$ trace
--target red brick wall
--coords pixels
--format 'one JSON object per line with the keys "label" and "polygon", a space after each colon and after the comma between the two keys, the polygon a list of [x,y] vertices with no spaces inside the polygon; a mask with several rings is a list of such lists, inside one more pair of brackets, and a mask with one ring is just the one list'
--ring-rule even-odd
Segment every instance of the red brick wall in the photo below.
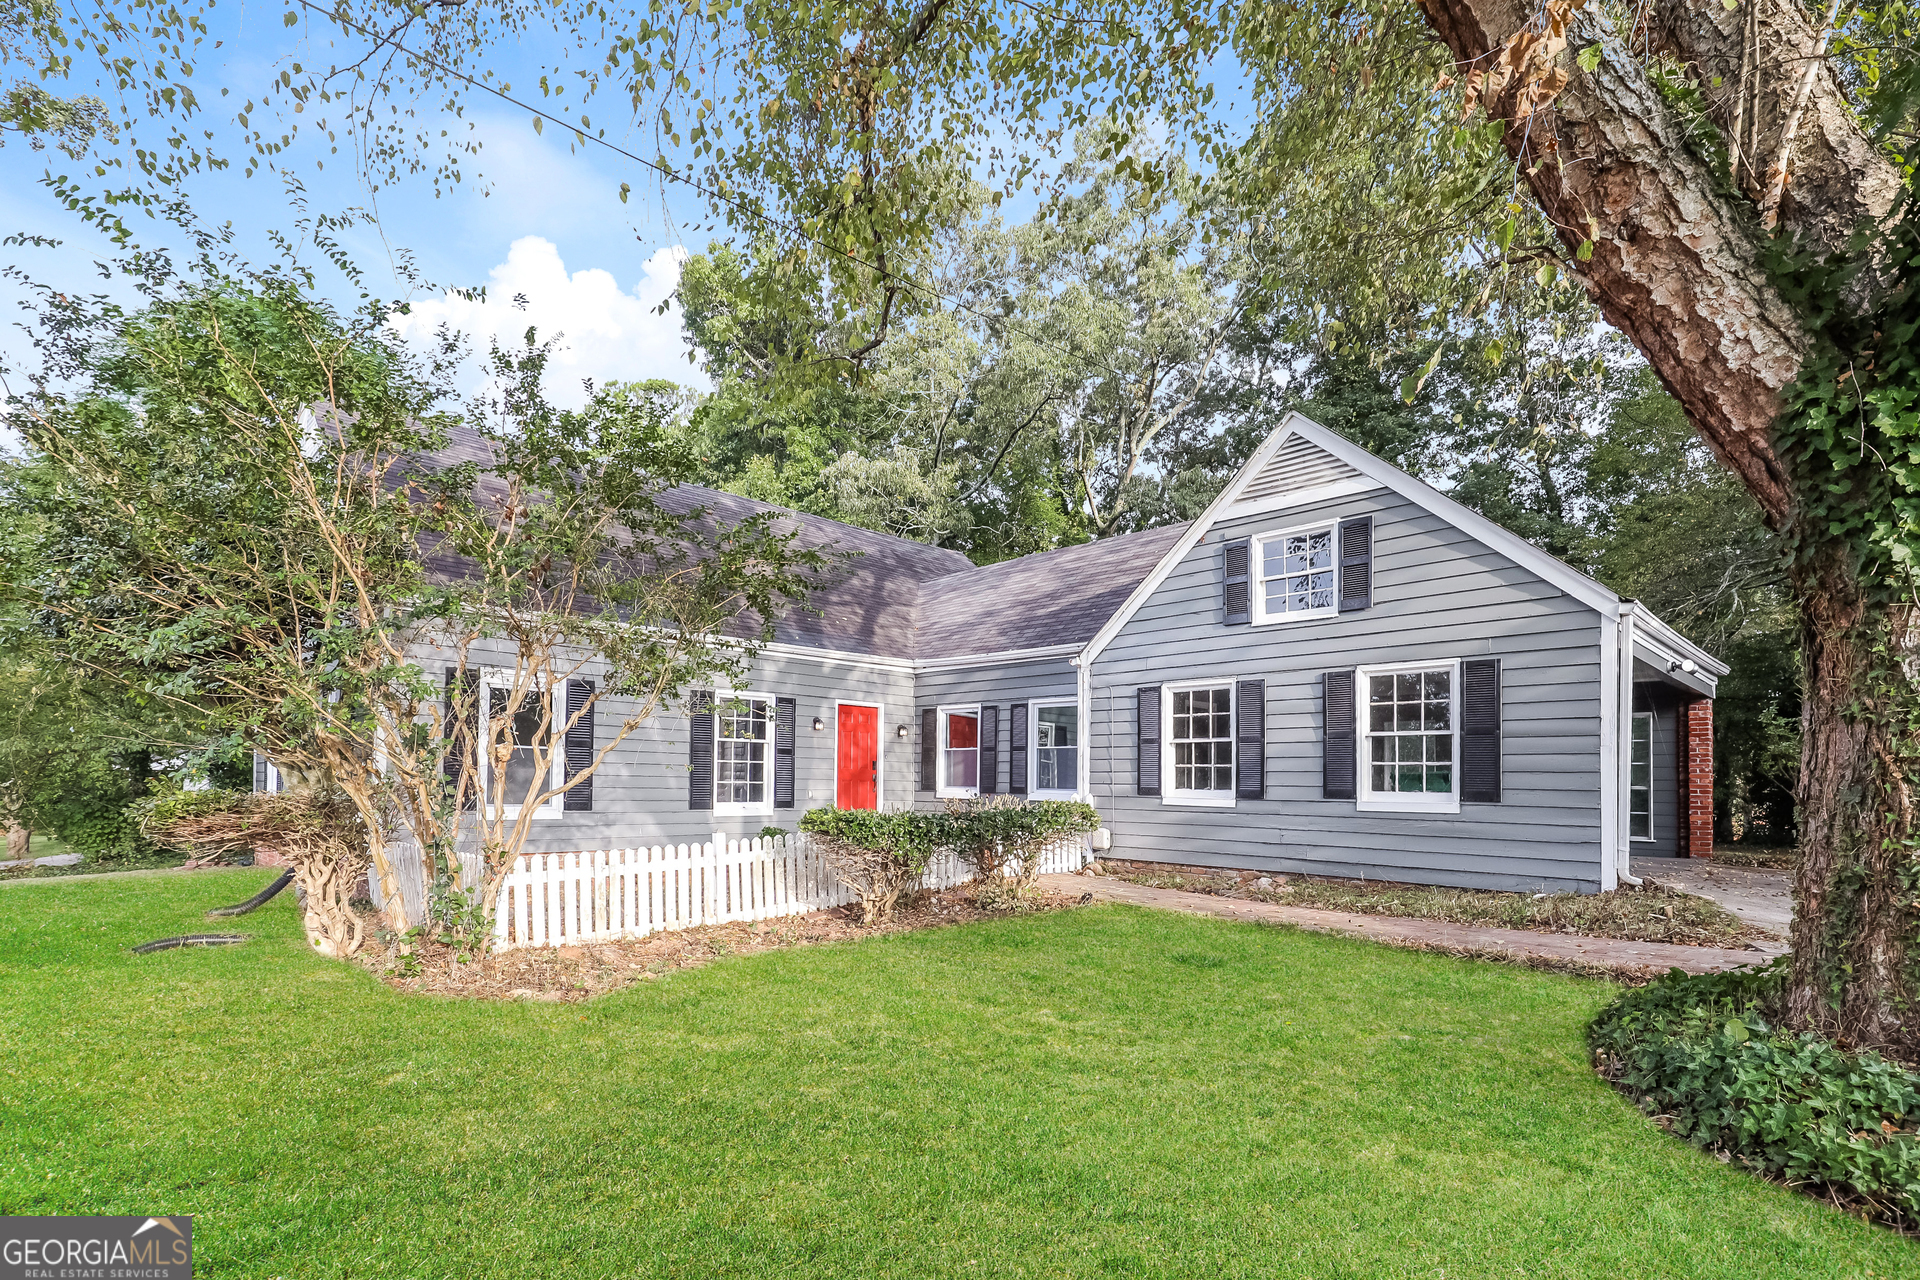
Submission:
{"label": "red brick wall", "polygon": [[1703,858],[1711,856],[1713,848],[1714,807],[1713,706],[1711,699],[1698,699],[1684,705],[1683,721],[1681,787],[1682,792],[1680,840],[1683,854]]}

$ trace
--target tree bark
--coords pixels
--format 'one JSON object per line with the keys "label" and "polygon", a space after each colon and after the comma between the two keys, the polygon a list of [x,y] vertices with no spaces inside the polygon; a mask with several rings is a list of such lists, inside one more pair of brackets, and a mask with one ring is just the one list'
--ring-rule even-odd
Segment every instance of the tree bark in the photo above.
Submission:
{"label": "tree bark", "polygon": [[30,830],[20,823],[8,823],[6,831],[6,857],[8,861],[17,861],[27,857],[30,850]]}
{"label": "tree bark", "polygon": [[[1591,241],[1591,259],[1572,263],[1605,317],[1634,342],[1717,456],[1742,478],[1772,528],[1796,538],[1800,551],[1791,574],[1801,612],[1804,668],[1801,860],[1796,872],[1793,973],[1786,1002],[1790,1021],[1855,1043],[1915,1047],[1920,1039],[1905,1023],[1913,890],[1901,887],[1912,871],[1908,746],[1891,738],[1899,706],[1912,706],[1911,609],[1876,603],[1861,581],[1858,554],[1803,510],[1776,440],[1780,392],[1796,379],[1812,337],[1763,268],[1764,234],[1753,203],[1777,158],[1792,153],[1780,222],[1802,246],[1829,253],[1845,247],[1861,226],[1885,218],[1900,192],[1900,177],[1865,136],[1827,66],[1808,63],[1819,36],[1804,10],[1787,0],[1748,0],[1736,9],[1697,0],[1657,0],[1630,43],[1594,8],[1574,15],[1568,0],[1538,10],[1505,0],[1416,0],[1492,118],[1504,121],[1507,150],[1570,251]],[[1693,128],[1652,80],[1640,56],[1651,45],[1692,67],[1709,101],[1709,116],[1742,150],[1743,194],[1688,141]],[[1601,53],[1591,72],[1580,71],[1576,55],[1597,44]],[[1551,30],[1566,21],[1564,44]]]}

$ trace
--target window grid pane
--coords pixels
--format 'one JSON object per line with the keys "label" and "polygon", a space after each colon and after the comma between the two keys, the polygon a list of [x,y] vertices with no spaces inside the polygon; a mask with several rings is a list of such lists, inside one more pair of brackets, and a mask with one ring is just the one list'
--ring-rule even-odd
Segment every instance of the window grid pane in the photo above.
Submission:
{"label": "window grid pane", "polygon": [[722,706],[717,718],[715,786],[717,803],[725,804],[752,805],[764,803],[766,798],[766,757],[768,734],[768,704],[762,699]]}
{"label": "window grid pane", "polygon": [[1266,539],[1261,543],[1260,586],[1265,611],[1268,616],[1330,611],[1335,608],[1334,582],[1333,529],[1328,527]]}
{"label": "window grid pane", "polygon": [[943,716],[944,730],[943,760],[945,767],[945,786],[952,788],[978,788],[978,764],[979,720],[974,713],[948,713]]}
{"label": "window grid pane", "polygon": [[1078,705],[1041,706],[1035,713],[1035,766],[1034,789],[1041,791],[1073,791],[1077,786]]}
{"label": "window grid pane", "polygon": [[1635,713],[1632,718],[1632,740],[1630,762],[1630,837],[1652,839],[1651,806],[1651,753],[1652,717],[1651,713]]}
{"label": "window grid pane", "polygon": [[1366,721],[1370,791],[1384,794],[1451,794],[1454,788],[1451,711],[1451,670],[1369,675]]}
{"label": "window grid pane", "polygon": [[1170,741],[1173,748],[1174,790],[1193,792],[1230,792],[1233,788],[1232,689],[1226,686],[1208,689],[1180,691],[1173,694],[1174,715]]}

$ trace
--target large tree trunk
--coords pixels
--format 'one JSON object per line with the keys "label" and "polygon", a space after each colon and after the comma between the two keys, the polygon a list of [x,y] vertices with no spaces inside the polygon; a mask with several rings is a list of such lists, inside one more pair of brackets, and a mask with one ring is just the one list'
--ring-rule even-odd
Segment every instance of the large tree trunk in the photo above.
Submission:
{"label": "large tree trunk", "polygon": [[[1891,740],[1892,710],[1913,693],[1906,655],[1911,614],[1876,603],[1862,586],[1856,551],[1832,540],[1801,504],[1775,432],[1781,393],[1799,374],[1811,337],[1763,266],[1762,195],[1780,157],[1791,155],[1791,180],[1778,219],[1800,244],[1832,253],[1863,223],[1884,219],[1900,191],[1900,177],[1865,137],[1825,63],[1812,58],[1819,32],[1794,0],[1746,0],[1731,11],[1716,0],[1654,0],[1642,28],[1625,40],[1598,11],[1551,0],[1543,10],[1505,0],[1415,0],[1492,117],[1505,122],[1507,150],[1569,251],[1591,242],[1590,260],[1569,259],[1605,317],[1635,343],[1718,457],[1743,479],[1772,528],[1799,541],[1793,575],[1805,639],[1804,758],[1799,794],[1803,854],[1796,876],[1795,960],[1788,1009],[1794,1022],[1861,1043],[1916,1045],[1920,1039],[1902,1023],[1913,924],[1907,788],[1905,744]],[[1681,119],[1649,76],[1641,57],[1651,48],[1697,68],[1715,121],[1740,157],[1739,190],[1732,190],[1687,142],[1698,123]],[[1575,54],[1597,43],[1601,57],[1590,73],[1579,70]]]}

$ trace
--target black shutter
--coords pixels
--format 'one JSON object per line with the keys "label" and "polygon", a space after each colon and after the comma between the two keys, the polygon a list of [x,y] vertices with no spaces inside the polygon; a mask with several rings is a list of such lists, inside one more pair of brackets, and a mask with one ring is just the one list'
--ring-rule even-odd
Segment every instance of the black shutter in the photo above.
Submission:
{"label": "black shutter", "polygon": [[[566,778],[570,781],[577,778],[592,766],[596,747],[594,681],[572,679],[567,682],[566,708],[569,725],[564,742]],[[591,811],[593,807],[593,776],[589,774],[573,785],[564,794],[562,808],[566,811]]]}
{"label": "black shutter", "polygon": [[1236,683],[1236,793],[1239,798],[1264,799],[1265,697],[1265,680],[1241,680]]}
{"label": "black shutter", "polygon": [[1500,662],[1496,659],[1462,661],[1460,671],[1461,741],[1460,784],[1462,801],[1474,803],[1498,803],[1502,801],[1501,681]]}
{"label": "black shutter", "polygon": [[979,724],[979,783],[978,790],[980,794],[992,794],[998,791],[998,776],[999,708],[994,705],[981,706]]}
{"label": "black shutter", "polygon": [[[443,724],[448,728],[450,741],[442,762],[443,776],[450,788],[460,788],[464,762],[473,766],[467,773],[467,788],[458,797],[460,811],[476,810],[480,786],[478,748],[479,729],[478,672],[446,667],[443,706]],[[463,715],[456,720],[454,689],[457,681],[466,705]]]}
{"label": "black shutter", "polygon": [[1245,538],[1225,543],[1223,547],[1223,622],[1227,624],[1245,624],[1250,622],[1250,540]]}
{"label": "black shutter", "polygon": [[256,751],[253,755],[253,779],[252,790],[256,793],[264,793],[267,788],[267,760],[263,753]]}
{"label": "black shutter", "polygon": [[923,792],[933,792],[937,790],[937,755],[938,713],[936,708],[925,708],[921,714],[921,733],[919,790]]}
{"label": "black shutter", "polygon": [[1136,793],[1145,796],[1161,795],[1161,686],[1137,688],[1136,735]]}
{"label": "black shutter", "polygon": [[797,700],[790,697],[775,697],[773,796],[774,808],[794,808],[794,780]]}
{"label": "black shutter", "polygon": [[1015,703],[1009,707],[1009,794],[1024,795],[1028,793],[1029,764],[1028,759],[1029,705],[1025,703]]}
{"label": "black shutter", "polygon": [[1339,612],[1369,609],[1371,605],[1371,516],[1343,522],[1339,527]]}
{"label": "black shutter", "polygon": [[714,695],[710,690],[695,690],[689,695],[688,708],[690,725],[689,750],[689,783],[688,806],[690,810],[713,810],[715,802],[715,734]]}
{"label": "black shutter", "polygon": [[1323,798],[1351,800],[1356,798],[1357,717],[1355,702],[1355,672],[1350,670],[1323,673]]}

